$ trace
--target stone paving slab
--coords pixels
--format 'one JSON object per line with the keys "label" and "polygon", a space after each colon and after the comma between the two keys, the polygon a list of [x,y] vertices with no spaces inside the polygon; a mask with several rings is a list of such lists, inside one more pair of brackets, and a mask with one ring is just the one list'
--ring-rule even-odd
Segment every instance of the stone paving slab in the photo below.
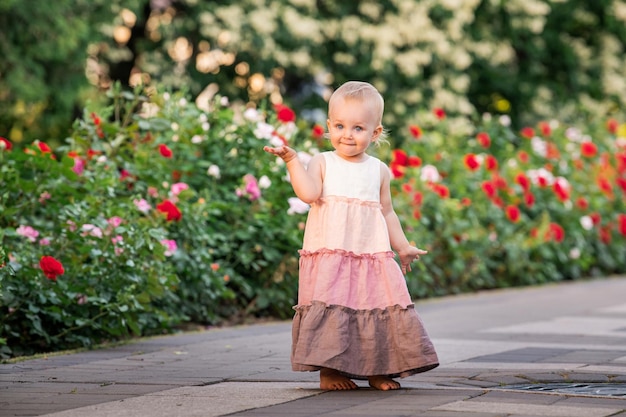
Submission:
{"label": "stone paving slab", "polygon": [[260,408],[281,402],[289,402],[300,398],[319,395],[320,391],[315,383],[304,384],[287,382],[279,383],[254,383],[227,382],[210,386],[192,387],[181,387],[108,403],[73,409],[45,415],[49,417],[133,417],[142,416],[161,417],[182,416],[215,417],[243,410]]}
{"label": "stone paving slab", "polygon": [[358,416],[367,417],[380,416],[413,415],[424,412],[432,408],[454,401],[462,401],[474,397],[478,392],[464,390],[444,391],[424,389],[420,390],[402,390],[391,392],[381,392],[367,388],[354,392],[328,392],[312,397],[263,409],[258,409],[234,414],[230,416],[244,417],[257,416],[292,416],[296,417],[331,416]]}
{"label": "stone paving slab", "polygon": [[607,417],[613,415],[621,410],[617,408],[599,407],[593,406],[588,407],[574,406],[566,406],[555,404],[546,405],[540,404],[501,402],[497,403],[478,401],[459,401],[432,408],[435,410],[452,411],[473,414],[479,412],[508,415],[514,414],[525,416],[568,417]]}

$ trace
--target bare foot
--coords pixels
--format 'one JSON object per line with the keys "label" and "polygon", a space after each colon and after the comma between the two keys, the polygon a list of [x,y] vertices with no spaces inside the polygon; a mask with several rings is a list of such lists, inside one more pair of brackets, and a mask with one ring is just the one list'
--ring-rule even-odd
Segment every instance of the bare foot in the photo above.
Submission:
{"label": "bare foot", "polygon": [[320,371],[320,388],[323,390],[353,390],[359,387],[350,379],[342,375],[337,371],[332,369],[326,368],[322,368]]}
{"label": "bare foot", "polygon": [[394,380],[383,375],[379,375],[368,377],[369,385],[374,388],[380,390],[396,390],[401,388],[400,384]]}

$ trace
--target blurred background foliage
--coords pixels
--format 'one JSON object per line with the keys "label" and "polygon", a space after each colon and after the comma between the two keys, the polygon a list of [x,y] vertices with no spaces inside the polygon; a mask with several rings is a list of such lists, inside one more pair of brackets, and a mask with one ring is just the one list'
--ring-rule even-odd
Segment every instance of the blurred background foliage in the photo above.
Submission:
{"label": "blurred background foliage", "polygon": [[0,132],[15,143],[44,139],[61,140],[69,134],[72,123],[87,102],[100,100],[99,92],[108,89],[115,80],[127,86],[145,85],[168,90],[184,89],[200,101],[207,102],[216,93],[246,102],[286,102],[311,122],[325,120],[325,102],[334,87],[349,79],[369,80],[388,98],[385,123],[392,132],[417,118],[418,109],[443,107],[451,118],[479,113],[509,114],[515,127],[556,116],[565,122],[593,112],[606,115],[623,109],[626,99],[626,2],[617,0],[399,0],[339,2],[323,0],[243,0],[239,1],[161,0],[60,0],[48,3],[31,0],[0,0]]}

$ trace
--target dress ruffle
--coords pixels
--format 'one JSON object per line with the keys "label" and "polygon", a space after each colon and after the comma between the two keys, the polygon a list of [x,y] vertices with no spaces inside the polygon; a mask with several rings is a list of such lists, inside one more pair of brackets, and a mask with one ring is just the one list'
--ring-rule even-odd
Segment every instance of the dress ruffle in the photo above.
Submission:
{"label": "dress ruffle", "polygon": [[322,368],[336,369],[350,378],[363,379],[375,375],[386,375],[390,377],[405,377],[430,370],[438,366],[438,358],[421,320],[413,305],[405,306],[396,305],[383,309],[357,310],[315,301],[308,305],[295,306],[296,313],[293,321],[292,366],[293,371],[316,371]]}
{"label": "dress ruffle", "polygon": [[412,301],[406,287],[406,281],[394,257],[394,253],[390,251],[368,254],[359,254],[339,249],[321,249],[314,252],[300,250],[300,271],[298,301],[299,305],[306,305],[314,301],[320,301],[329,305],[339,305],[357,310],[370,309],[382,309],[396,305],[404,307],[411,305]]}

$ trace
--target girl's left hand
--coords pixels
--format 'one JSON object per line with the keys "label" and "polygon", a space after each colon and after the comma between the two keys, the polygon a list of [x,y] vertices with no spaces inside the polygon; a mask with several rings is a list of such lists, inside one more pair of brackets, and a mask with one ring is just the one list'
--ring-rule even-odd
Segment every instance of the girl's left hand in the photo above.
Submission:
{"label": "girl's left hand", "polygon": [[401,267],[403,274],[411,271],[411,263],[415,260],[419,260],[420,256],[429,253],[426,251],[418,248],[414,246],[408,246],[406,249],[399,252],[400,261]]}

